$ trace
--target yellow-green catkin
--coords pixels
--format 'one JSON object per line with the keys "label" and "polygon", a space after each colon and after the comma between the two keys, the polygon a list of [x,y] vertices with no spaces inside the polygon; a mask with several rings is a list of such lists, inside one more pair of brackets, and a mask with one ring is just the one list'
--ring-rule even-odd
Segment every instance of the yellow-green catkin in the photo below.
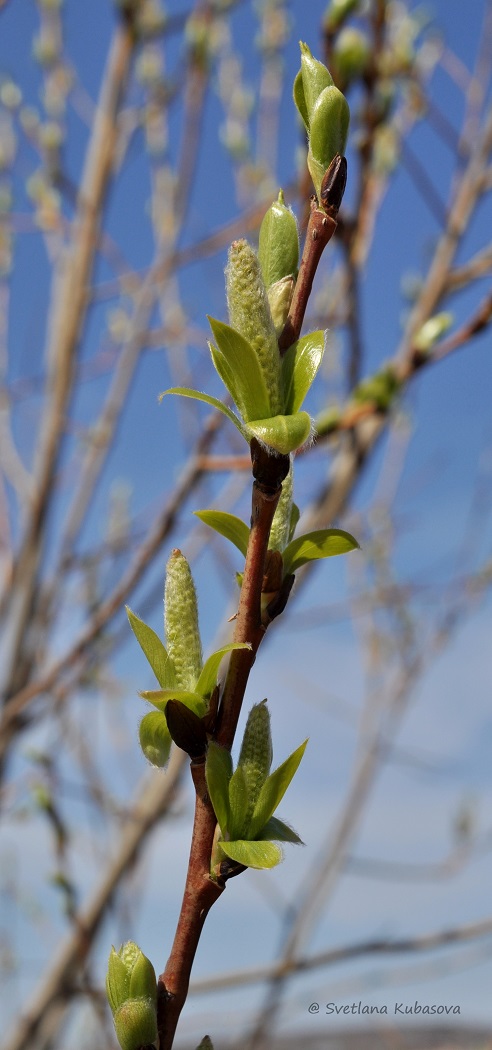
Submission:
{"label": "yellow-green catkin", "polygon": [[283,551],[289,542],[289,537],[292,505],[293,485],[293,466],[291,457],[290,469],[282,484],[282,490],[272,523],[269,544],[269,548],[273,550]]}
{"label": "yellow-green catkin", "polygon": [[189,564],[179,549],[174,549],[167,563],[164,603],[164,615],[165,629],[168,652],[174,666],[177,685],[182,689],[193,689],[200,674],[202,666],[202,655],[198,619],[196,592]]}
{"label": "yellow-green catkin", "polygon": [[248,807],[245,819],[246,823],[252,813],[262,786],[269,773],[272,761],[272,747],[270,723],[270,717],[266,701],[263,701],[252,708],[249,714],[242,743],[238,764],[243,770],[246,780],[248,795]]}
{"label": "yellow-green catkin", "polygon": [[245,239],[234,241],[231,246],[226,271],[226,285],[229,319],[230,324],[247,339],[255,351],[264,377],[269,397],[272,416],[282,414],[283,408],[280,377],[280,366],[281,362],[277,339],[266,290],[257,254],[253,248]]}

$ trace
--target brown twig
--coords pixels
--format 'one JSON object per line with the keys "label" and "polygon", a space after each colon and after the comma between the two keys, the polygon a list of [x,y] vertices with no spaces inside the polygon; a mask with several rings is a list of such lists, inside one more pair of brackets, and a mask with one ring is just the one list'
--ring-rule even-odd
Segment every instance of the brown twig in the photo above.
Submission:
{"label": "brown twig", "polygon": [[[250,671],[266,628],[262,623],[261,602],[262,584],[271,525],[281,490],[281,485],[289,470],[289,458],[284,456],[271,456],[254,440],[252,444],[252,459],[254,476],[251,525],[239,606],[233,641],[250,644],[250,650],[236,650],[232,653],[218,717],[215,738],[221,745],[231,748]],[[160,1050],[171,1050],[179,1017],[187,996],[192,965],[205,919],[210,909],[225,888],[225,883],[210,876],[210,861],[216,824],[216,818],[208,796],[205,778],[205,756],[190,763],[196,791],[195,815],[188,870],[182,904],[174,941],[166,968],[159,978],[158,1023]]]}

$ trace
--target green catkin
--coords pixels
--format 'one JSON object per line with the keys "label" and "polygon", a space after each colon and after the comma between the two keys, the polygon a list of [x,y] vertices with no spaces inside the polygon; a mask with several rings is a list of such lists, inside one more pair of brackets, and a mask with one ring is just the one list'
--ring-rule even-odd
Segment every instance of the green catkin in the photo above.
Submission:
{"label": "green catkin", "polygon": [[293,489],[293,464],[291,459],[290,467],[288,473],[282,484],[281,495],[276,509],[271,528],[269,544],[269,549],[274,550],[283,551],[289,542],[289,538]]}
{"label": "green catkin", "polygon": [[226,289],[230,324],[248,340],[255,351],[264,377],[269,397],[272,417],[283,413],[283,404],[281,392],[280,371],[281,362],[276,333],[257,254],[247,240],[237,240],[231,245],[226,272]]}
{"label": "green catkin", "polygon": [[165,629],[168,652],[174,666],[177,685],[182,689],[193,689],[200,674],[202,666],[202,655],[198,621],[198,615],[196,594],[189,564],[179,549],[174,549],[167,563],[164,604],[164,615]]}
{"label": "green catkin", "polygon": [[272,747],[270,723],[270,717],[266,702],[263,701],[252,708],[249,714],[242,743],[238,764],[243,770],[246,780],[248,792],[248,807],[245,818],[246,826],[252,814],[262,786],[270,771],[272,760]]}

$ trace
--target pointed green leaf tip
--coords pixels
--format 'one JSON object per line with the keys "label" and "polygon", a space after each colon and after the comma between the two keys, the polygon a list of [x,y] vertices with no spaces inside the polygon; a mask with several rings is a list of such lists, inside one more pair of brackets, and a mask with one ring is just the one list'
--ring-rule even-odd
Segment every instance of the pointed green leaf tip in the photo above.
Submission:
{"label": "pointed green leaf tip", "polygon": [[246,524],[238,517],[227,512],[211,510],[193,512],[201,521],[232,542],[246,558],[250,530]]}
{"label": "pointed green leaf tip", "polygon": [[162,642],[155,632],[127,607],[126,609],[129,622],[133,632],[139,643],[159,683],[162,688],[172,688],[175,684],[174,667]]}

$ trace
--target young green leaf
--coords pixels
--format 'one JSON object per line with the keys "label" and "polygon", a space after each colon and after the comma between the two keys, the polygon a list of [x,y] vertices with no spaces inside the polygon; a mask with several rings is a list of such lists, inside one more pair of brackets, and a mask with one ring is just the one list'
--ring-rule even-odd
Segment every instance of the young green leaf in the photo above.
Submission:
{"label": "young green leaf", "polygon": [[162,642],[156,633],[127,606],[126,610],[130,625],[162,689],[174,687],[176,683],[173,665]]}
{"label": "young green leaf", "polygon": [[245,557],[246,555],[250,529],[240,518],[227,512],[212,510],[194,511],[194,513],[201,521],[232,542]]}
{"label": "young green leaf", "polygon": [[271,413],[270,402],[264,376],[255,352],[249,341],[232,327],[212,317],[208,317],[209,322],[219,351],[234,374],[236,387],[241,390],[241,403],[240,408],[245,420],[268,418]]}
{"label": "young green leaf", "polygon": [[274,867],[282,861],[283,855],[280,847],[272,842],[260,841],[238,840],[227,842],[221,840],[219,844],[222,851],[231,859],[237,863],[257,869],[269,869]]}
{"label": "young green leaf", "polygon": [[298,412],[293,415],[279,415],[266,419],[259,419],[249,423],[247,429],[249,437],[256,437],[260,443],[269,447],[281,454],[287,455],[299,448],[309,439],[311,432],[311,420],[307,412]]}
{"label": "young green leaf", "polygon": [[224,414],[247,440],[245,429],[239,418],[226,406],[219,399],[188,387],[174,387],[165,391],[160,395],[159,400],[161,400],[168,395],[176,395],[185,397],[203,402]]}
{"label": "young green leaf", "polygon": [[284,402],[284,411],[289,414],[298,412],[318,371],[324,352],[325,333],[319,330],[302,337],[288,348],[282,360],[282,379]]}
{"label": "young green leaf", "polygon": [[302,119],[307,132],[309,133],[309,117],[305,97],[303,83],[302,70],[299,70],[295,78],[293,88],[293,96],[295,104]]}
{"label": "young green leaf", "polygon": [[313,111],[320,94],[328,87],[333,85],[333,79],[326,66],[314,57],[306,43],[300,42],[301,58],[301,68],[304,98],[306,108],[308,116],[309,125],[311,125]]}
{"label": "young green leaf", "polygon": [[194,713],[201,717],[206,713],[207,706],[203,697],[197,693],[176,688],[158,690],[142,691],[139,694],[143,699],[149,702],[160,711],[165,711],[167,703],[171,700],[177,700],[189,707]]}
{"label": "young green leaf", "polygon": [[226,748],[220,747],[215,741],[210,741],[207,751],[205,773],[210,799],[223,836],[227,833],[230,819],[229,798],[229,784],[232,774],[232,761],[230,753]]}
{"label": "young green leaf", "polygon": [[231,838],[235,839],[240,837],[246,833],[245,824],[247,814],[249,806],[249,798],[247,781],[242,767],[238,765],[229,782],[229,810],[230,814],[228,826],[228,831]]}
{"label": "young green leaf", "polygon": [[165,715],[159,711],[153,711],[145,715],[139,726],[139,740],[144,756],[154,767],[164,768],[168,761],[172,742]]}
{"label": "young green leaf", "polygon": [[337,529],[321,529],[306,534],[291,541],[284,552],[284,569],[285,575],[294,573],[303,565],[310,561],[321,559],[349,552],[359,548],[359,544],[350,533]]}
{"label": "young green leaf", "polygon": [[218,671],[223,658],[227,654],[234,650],[241,649],[251,649],[250,643],[231,643],[218,650],[209,657],[204,665],[196,685],[196,691],[201,697],[209,698],[216,684]]}
{"label": "young green leaf", "polygon": [[307,739],[268,777],[261,789],[253,814],[248,833],[254,840],[270,819],[283,797],[292,779],[296,772],[304,753],[307,743]]}
{"label": "young green leaf", "polygon": [[283,842],[287,842],[295,844],[304,844],[296,832],[287,824],[279,818],[272,816],[262,829],[257,836],[257,840],[265,840]]}
{"label": "young green leaf", "polygon": [[240,386],[236,381],[236,376],[223,354],[218,351],[211,341],[208,341],[208,345],[212,359],[213,364],[218,374],[242,415],[244,415],[245,407],[242,396],[242,391]]}

